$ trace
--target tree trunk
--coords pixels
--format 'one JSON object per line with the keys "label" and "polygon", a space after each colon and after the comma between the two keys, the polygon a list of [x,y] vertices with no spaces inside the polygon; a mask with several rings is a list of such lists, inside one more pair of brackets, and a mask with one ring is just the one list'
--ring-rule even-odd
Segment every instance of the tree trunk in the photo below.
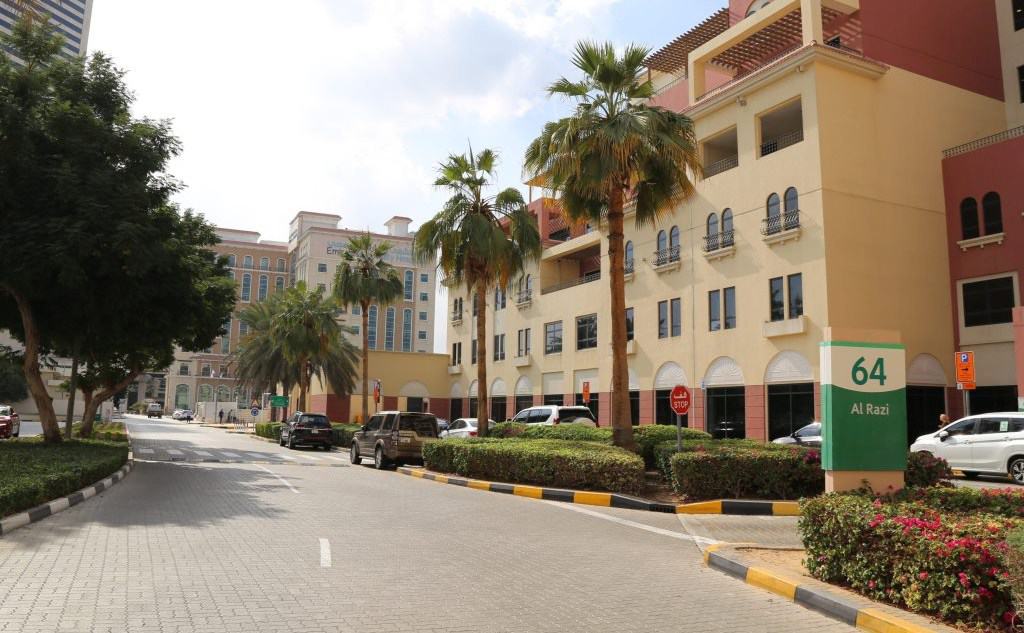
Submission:
{"label": "tree trunk", "polygon": [[40,372],[39,365],[40,336],[30,304],[20,293],[5,285],[6,290],[14,298],[19,311],[25,336],[23,370],[30,391],[38,411],[45,441],[49,443],[60,442],[62,438],[51,398],[47,391]]}
{"label": "tree trunk", "polygon": [[78,370],[79,362],[77,345],[73,354],[72,361],[68,400],[65,424],[65,439],[71,439],[74,414],[74,407],[78,385]]}
{"label": "tree trunk", "polygon": [[363,301],[361,304],[362,340],[362,399],[361,424],[366,424],[369,414],[369,406],[368,399],[369,395],[368,380],[368,360],[369,356],[368,343],[368,314],[369,302]]}
{"label": "tree trunk", "polygon": [[83,420],[80,435],[82,437],[91,437],[93,431],[93,427],[95,415],[101,404],[123,390],[143,372],[140,370],[133,370],[120,382],[111,387],[103,389],[96,393],[87,392],[83,391],[84,405]]}
{"label": "tree trunk", "polygon": [[[87,417],[93,406],[94,392],[89,389],[82,389],[83,399],[83,423],[80,429],[79,437],[84,438],[92,437],[92,417]],[[73,439],[69,432],[66,436],[67,439]]]}
{"label": "tree trunk", "polygon": [[309,383],[307,376],[307,366],[308,362],[305,358],[301,358],[299,365],[300,369],[299,378],[300,383],[299,386],[300,391],[299,398],[299,402],[296,410],[304,413],[307,412],[306,400]]}
{"label": "tree trunk", "polygon": [[486,299],[488,288],[485,281],[478,281],[477,286],[477,377],[478,384],[477,407],[478,432],[481,437],[486,437],[489,432],[489,420],[486,360],[487,356],[486,333]]}
{"label": "tree trunk", "polygon": [[608,228],[609,283],[611,299],[612,362],[612,381],[611,406],[613,441],[615,445],[631,451],[635,449],[630,408],[626,346],[626,331],[624,285],[624,216],[623,207],[624,193],[621,188],[616,188],[612,193],[607,217]]}

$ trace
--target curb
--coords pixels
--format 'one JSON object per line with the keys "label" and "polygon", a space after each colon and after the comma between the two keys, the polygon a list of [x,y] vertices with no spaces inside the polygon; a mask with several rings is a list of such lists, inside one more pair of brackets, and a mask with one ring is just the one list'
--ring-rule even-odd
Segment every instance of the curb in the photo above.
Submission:
{"label": "curb", "polygon": [[747,565],[720,552],[731,547],[723,544],[712,544],[704,552],[704,560],[706,565],[751,585],[766,590],[797,604],[859,629],[880,633],[923,633],[947,630],[938,628],[929,628],[895,616],[875,607],[857,605],[844,598],[778,573],[767,568]]}
{"label": "curb", "polygon": [[572,490],[493,482],[445,475],[417,468],[399,467],[396,472],[407,476],[475,489],[502,493],[531,498],[571,503],[675,514],[718,514],[774,516],[799,516],[799,505],[794,501],[716,500],[685,504],[678,504],[655,502],[623,494]]}

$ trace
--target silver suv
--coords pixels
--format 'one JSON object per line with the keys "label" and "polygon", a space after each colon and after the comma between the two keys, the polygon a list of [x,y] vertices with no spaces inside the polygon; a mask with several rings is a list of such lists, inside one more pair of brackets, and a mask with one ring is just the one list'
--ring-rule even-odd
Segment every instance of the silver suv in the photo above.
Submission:
{"label": "silver suv", "polygon": [[529,424],[553,425],[567,423],[573,423],[593,427],[597,426],[596,421],[590,409],[584,406],[570,406],[543,405],[523,409],[510,421]]}

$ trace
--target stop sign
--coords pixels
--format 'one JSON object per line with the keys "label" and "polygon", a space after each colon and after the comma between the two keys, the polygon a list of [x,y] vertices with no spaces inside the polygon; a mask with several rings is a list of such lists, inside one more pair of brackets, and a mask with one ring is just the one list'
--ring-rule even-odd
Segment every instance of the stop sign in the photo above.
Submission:
{"label": "stop sign", "polygon": [[690,392],[685,386],[677,385],[672,390],[670,396],[670,406],[674,413],[681,416],[687,414],[690,407]]}

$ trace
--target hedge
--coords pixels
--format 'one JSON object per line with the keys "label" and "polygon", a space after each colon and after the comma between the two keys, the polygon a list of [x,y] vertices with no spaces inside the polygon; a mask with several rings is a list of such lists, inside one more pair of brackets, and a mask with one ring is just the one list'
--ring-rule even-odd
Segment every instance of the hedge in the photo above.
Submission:
{"label": "hedge", "polygon": [[362,428],[361,425],[355,424],[332,423],[332,442],[334,446],[341,447],[347,449],[352,443],[354,434]]}
{"label": "hedge", "polygon": [[[767,443],[758,440],[740,439],[713,439],[709,437],[702,439],[684,439],[682,447],[683,451],[711,451],[728,448],[747,449],[754,451],[768,452],[772,451],[785,453],[795,451],[817,451],[811,448]],[[671,459],[677,452],[675,439],[655,444],[653,452],[653,466],[659,470],[665,480],[671,483],[673,479]]]}
{"label": "hedge", "polygon": [[948,482],[952,478],[953,474],[946,460],[934,456],[926,452],[917,452],[908,454],[907,466],[905,474],[905,484],[910,487],[930,487],[938,485],[944,481]]}
{"label": "hedge", "polygon": [[128,443],[117,443],[94,440],[68,440],[52,445],[46,444],[39,438],[25,438],[0,443],[0,506],[0,517],[19,512],[60,497],[65,496],[108,476],[125,464],[128,454]]}
{"label": "hedge", "polygon": [[726,498],[795,499],[824,492],[825,479],[818,452],[804,449],[771,450],[736,447],[723,447],[710,450],[701,448],[676,453],[671,458],[671,482],[676,492],[690,500]]}
{"label": "hedge", "polygon": [[[643,457],[646,467],[650,468],[658,466],[655,452],[658,445],[669,441],[676,442],[676,427],[665,425],[645,425],[633,427],[635,441],[637,445],[637,452]],[[703,431],[683,427],[682,436],[684,440],[712,440],[711,435]]]}
{"label": "hedge", "polygon": [[277,441],[280,437],[280,431],[282,424],[278,422],[271,422],[267,423],[255,423],[255,434],[258,436]]}
{"label": "hedge", "polygon": [[952,623],[987,629],[1003,629],[1014,619],[1011,591],[1011,577],[1005,562],[1009,549],[1006,540],[1010,533],[1024,527],[1023,520],[983,514],[943,514],[921,502],[886,502],[861,495],[829,494],[803,501],[799,526],[807,554],[806,565],[811,574],[824,581],[843,584],[871,598],[942,618]]}
{"label": "hedge", "polygon": [[576,489],[591,489],[634,494],[641,493],[644,479],[644,465],[639,457],[622,449],[593,442],[540,439],[513,439],[474,438],[470,439],[451,439],[426,443],[423,449],[425,465],[430,470],[489,480]]}
{"label": "hedge", "polygon": [[[118,442],[128,442],[128,436],[124,424],[119,422],[111,422],[107,423],[94,423],[90,439]],[[72,435],[76,438],[81,438],[81,422],[73,424]]]}

